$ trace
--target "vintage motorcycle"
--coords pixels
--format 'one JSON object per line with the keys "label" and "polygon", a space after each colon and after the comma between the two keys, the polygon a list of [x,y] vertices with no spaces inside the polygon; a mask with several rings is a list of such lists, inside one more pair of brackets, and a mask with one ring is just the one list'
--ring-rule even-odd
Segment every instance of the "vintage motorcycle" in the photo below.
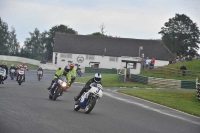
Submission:
{"label": "vintage motorcycle", "polygon": [[15,69],[11,69],[10,72],[10,76],[11,80],[14,80],[15,74]]}
{"label": "vintage motorcycle", "polygon": [[59,77],[56,82],[55,81],[51,88],[49,96],[49,99],[55,100],[58,98],[56,97],[62,96],[62,94],[64,90],[65,88],[66,90],[67,84],[67,80],[65,76],[63,75]]}
{"label": "vintage motorcycle", "polygon": [[39,82],[42,78],[42,71],[40,69],[38,72],[38,80]]}
{"label": "vintage motorcycle", "polygon": [[0,84],[3,84],[4,79],[6,76],[6,70],[5,69],[0,67]]}
{"label": "vintage motorcycle", "polygon": [[21,68],[18,70],[18,80],[17,80],[19,85],[20,85],[24,82],[25,70],[27,69]]}
{"label": "vintage motorcycle", "polygon": [[80,109],[84,109],[84,111],[86,114],[90,113],[98,101],[103,95],[103,88],[101,84],[93,83],[90,85],[91,89],[87,92],[84,92],[82,96],[76,102],[74,106],[74,110],[77,111]]}

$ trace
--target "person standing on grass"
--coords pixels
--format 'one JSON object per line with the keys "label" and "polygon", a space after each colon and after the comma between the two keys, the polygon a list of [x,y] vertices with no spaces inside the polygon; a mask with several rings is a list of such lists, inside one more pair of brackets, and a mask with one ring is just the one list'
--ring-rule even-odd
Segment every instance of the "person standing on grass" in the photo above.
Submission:
{"label": "person standing on grass", "polygon": [[180,70],[182,70],[182,76],[186,76],[186,69],[187,71],[186,65],[185,67],[183,63],[183,66],[180,67]]}

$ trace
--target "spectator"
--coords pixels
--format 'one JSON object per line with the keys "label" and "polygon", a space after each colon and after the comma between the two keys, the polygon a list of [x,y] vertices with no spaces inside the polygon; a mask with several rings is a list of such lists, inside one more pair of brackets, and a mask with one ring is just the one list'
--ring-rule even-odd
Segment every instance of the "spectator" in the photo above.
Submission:
{"label": "spectator", "polygon": [[156,58],[152,57],[151,63],[151,67],[153,70],[155,63],[155,59]]}
{"label": "spectator", "polygon": [[186,76],[186,69],[187,71],[186,65],[185,67],[183,63],[183,66],[180,67],[180,70],[182,70],[182,76]]}
{"label": "spectator", "polygon": [[151,61],[148,56],[146,59],[146,68],[149,68]]}

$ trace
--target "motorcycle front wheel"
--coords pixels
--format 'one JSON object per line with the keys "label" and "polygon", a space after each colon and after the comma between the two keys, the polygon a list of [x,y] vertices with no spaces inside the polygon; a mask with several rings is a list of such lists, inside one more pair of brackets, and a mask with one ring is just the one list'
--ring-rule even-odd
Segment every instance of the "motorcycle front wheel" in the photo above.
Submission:
{"label": "motorcycle front wheel", "polygon": [[76,111],[80,110],[79,102],[77,101],[74,106],[74,110]]}
{"label": "motorcycle front wheel", "polygon": [[57,98],[59,93],[61,92],[61,88],[58,87],[55,93],[54,94],[52,99],[55,100],[57,99],[55,98]]}
{"label": "motorcycle front wheel", "polygon": [[91,112],[94,107],[96,103],[96,99],[94,98],[90,98],[90,100],[88,100],[88,102],[85,108],[85,113],[88,114]]}

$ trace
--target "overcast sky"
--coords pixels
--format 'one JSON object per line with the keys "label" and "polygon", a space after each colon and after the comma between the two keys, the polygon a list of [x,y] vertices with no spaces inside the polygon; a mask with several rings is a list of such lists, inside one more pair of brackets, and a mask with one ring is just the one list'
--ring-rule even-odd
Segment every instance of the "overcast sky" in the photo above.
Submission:
{"label": "overcast sky", "polygon": [[9,31],[12,25],[16,30],[17,38],[21,46],[27,37],[30,37],[29,32],[33,32],[36,27],[42,32],[45,30],[49,30],[53,26],[62,24],[67,25],[75,30],[80,34],[84,35],[89,34],[100,31],[100,25],[105,24],[105,30],[107,35],[118,36],[122,38],[152,39],[160,39],[162,35],[158,34],[158,33],[164,25],[169,19],[174,17],[176,13],[185,14],[197,24],[198,28],[200,24],[200,0],[97,0],[99,1],[93,0],[26,0],[0,0],[0,16],[4,22],[8,23]]}

